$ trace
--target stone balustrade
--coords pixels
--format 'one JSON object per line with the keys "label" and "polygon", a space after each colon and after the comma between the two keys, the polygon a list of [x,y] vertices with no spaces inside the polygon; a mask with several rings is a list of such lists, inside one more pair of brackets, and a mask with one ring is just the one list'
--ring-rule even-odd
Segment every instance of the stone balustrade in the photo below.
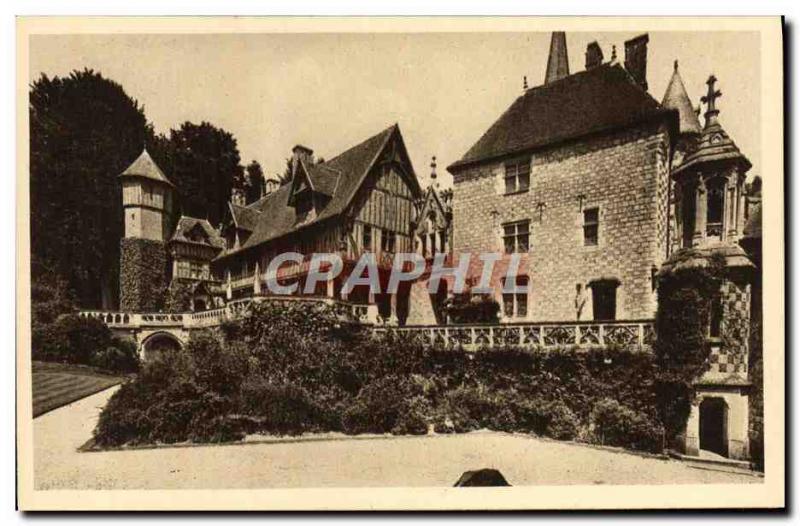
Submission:
{"label": "stone balustrade", "polygon": [[655,337],[653,320],[627,320],[623,321],[593,322],[565,322],[517,323],[486,325],[441,325],[402,327],[376,327],[372,330],[377,334],[387,334],[406,335],[428,345],[440,345],[451,348],[461,347],[467,350],[477,350],[484,347],[507,346],[519,346],[533,348],[577,347],[582,348],[614,346],[645,351],[651,350]]}
{"label": "stone balustrade", "polygon": [[334,307],[337,313],[370,326],[374,334],[389,334],[406,335],[428,345],[442,345],[449,348],[462,347],[467,350],[507,345],[534,348],[578,347],[582,348],[614,346],[639,349],[645,351],[651,349],[655,336],[653,320],[625,320],[601,322],[523,322],[503,324],[437,325],[394,327],[374,324],[370,310],[372,306],[353,304],[325,297],[278,296],[263,296],[232,301],[224,307],[205,311],[172,314],[168,313],[129,313],[94,311],[82,311],[81,316],[98,319],[115,329],[135,329],[143,327],[168,327],[186,329],[199,329],[217,326],[227,320],[235,319],[244,313],[252,301],[268,301],[287,305],[298,302],[322,303]]}

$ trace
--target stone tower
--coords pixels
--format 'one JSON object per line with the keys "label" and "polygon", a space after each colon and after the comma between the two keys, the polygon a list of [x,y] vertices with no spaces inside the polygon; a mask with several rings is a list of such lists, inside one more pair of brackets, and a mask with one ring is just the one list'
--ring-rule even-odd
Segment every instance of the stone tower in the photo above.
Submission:
{"label": "stone tower", "polygon": [[173,207],[173,185],[153,161],[145,149],[140,156],[119,176],[121,180],[125,227],[124,237],[121,241],[120,270],[120,309],[124,311],[137,312],[157,310],[160,305],[166,283],[167,257],[165,242],[169,237]]}
{"label": "stone tower", "polygon": [[708,266],[713,257],[721,257],[726,266],[718,295],[712,302],[708,323],[707,342],[710,349],[708,371],[694,381],[695,395],[683,440],[685,453],[698,456],[700,450],[735,459],[748,459],[748,400],[749,392],[748,369],[750,312],[754,265],[739,244],[744,227],[745,177],[751,165],[722,127],[718,119],[717,99],[723,94],[716,87],[716,79],[712,74],[707,81],[708,93],[700,100],[707,105],[703,130],[697,130],[698,125],[676,67],[663,104],[678,110],[680,118],[681,153],[673,162],[672,178],[676,232],[673,238],[674,254],[664,264],[661,272],[670,272],[680,268]]}

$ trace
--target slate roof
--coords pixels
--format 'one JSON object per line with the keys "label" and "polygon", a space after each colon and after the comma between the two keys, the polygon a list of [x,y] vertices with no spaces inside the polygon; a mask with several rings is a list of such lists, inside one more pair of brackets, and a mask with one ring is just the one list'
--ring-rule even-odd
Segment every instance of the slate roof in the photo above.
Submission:
{"label": "slate roof", "polygon": [[718,122],[714,120],[711,124],[706,124],[696,149],[684,159],[680,166],[674,170],[674,174],[682,173],[691,167],[707,163],[714,163],[722,161],[738,163],[742,172],[746,172],[752,166],[750,162],[740,150]]}
{"label": "slate roof", "polygon": [[237,228],[251,232],[256,228],[260,214],[260,210],[252,206],[241,206],[233,203],[229,203],[231,213]]}
{"label": "slate roof", "polygon": [[[218,257],[224,257],[281,237],[306,227],[337,216],[346,210],[381,152],[395,134],[401,139],[398,125],[395,124],[326,162],[306,168],[315,191],[328,195],[330,199],[316,217],[299,225],[295,208],[289,205],[289,194],[293,185],[289,184],[283,185],[276,191],[251,204],[247,208],[257,213],[256,220],[252,233],[240,248],[226,252]],[[412,179],[416,182],[416,175],[412,174]]]}
{"label": "slate roof", "polygon": [[140,155],[119,177],[139,177],[148,179],[166,184],[170,186],[174,186],[163,173],[150,156],[145,148]]}
{"label": "slate roof", "polygon": [[678,64],[676,59],[673,74],[670,80],[662,101],[662,105],[666,108],[674,109],[678,111],[679,119],[679,131],[681,134],[688,133],[700,134],[702,129],[696,112],[687,93],[683,82],[678,70]]}
{"label": "slate roof", "polygon": [[651,118],[677,112],[663,107],[635,82],[628,72],[620,65],[607,63],[528,90],[516,100],[468,151],[461,159],[447,168],[451,173],[466,166],[510,154],[522,152],[606,130],[624,127]]}
{"label": "slate roof", "polygon": [[[216,230],[211,225],[207,220],[186,216],[182,216],[179,220],[170,241],[207,245],[220,249],[224,248],[225,242]],[[208,240],[208,243],[201,243],[191,239],[190,236],[191,231],[198,226],[202,228]]]}

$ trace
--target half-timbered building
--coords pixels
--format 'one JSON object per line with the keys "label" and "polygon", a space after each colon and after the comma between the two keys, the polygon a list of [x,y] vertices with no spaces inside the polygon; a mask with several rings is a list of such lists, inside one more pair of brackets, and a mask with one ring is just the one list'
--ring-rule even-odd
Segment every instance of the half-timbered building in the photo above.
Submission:
{"label": "half-timbered building", "polygon": [[373,306],[377,318],[403,324],[408,312],[408,290],[401,289],[396,295],[371,294],[367,287],[357,287],[347,295],[342,290],[343,282],[364,252],[375,253],[382,281],[387,279],[395,253],[415,251],[416,202],[424,197],[405,146],[399,126],[395,124],[326,162],[316,162],[312,149],[299,145],[293,149],[290,181],[247,207],[231,204],[229,217],[221,229],[227,246],[212,264],[213,273],[221,279],[228,299],[267,294],[266,271],[273,258],[282,253],[295,252],[305,255],[302,263],[288,262],[278,268],[276,278],[283,285],[298,283],[297,293],[302,295],[312,253],[339,253],[344,261],[344,270],[337,278],[318,285],[311,293]]}

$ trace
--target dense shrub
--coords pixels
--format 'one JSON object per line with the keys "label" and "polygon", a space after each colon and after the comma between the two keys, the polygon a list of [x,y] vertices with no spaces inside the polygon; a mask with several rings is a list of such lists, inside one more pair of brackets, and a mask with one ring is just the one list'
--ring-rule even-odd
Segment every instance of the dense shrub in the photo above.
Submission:
{"label": "dense shrub", "polygon": [[497,323],[500,307],[496,300],[489,295],[473,294],[465,294],[456,295],[444,301],[443,306],[443,310],[453,323]]}
{"label": "dense shrub", "polygon": [[131,340],[113,337],[110,345],[103,350],[96,351],[90,358],[90,364],[101,369],[117,373],[129,373],[137,371],[140,366],[140,362],[137,345]]}
{"label": "dense shrub", "polygon": [[99,444],[116,445],[129,442],[232,441],[252,432],[287,435],[315,432],[425,434],[431,425],[439,433],[464,432],[485,428],[508,432],[531,433],[558,439],[595,438],[588,428],[600,429],[592,409],[602,400],[612,397],[635,414],[633,430],[617,433],[626,439],[609,438],[622,424],[612,426],[602,419],[603,439],[629,447],[648,448],[652,445],[643,438],[630,439],[655,420],[654,369],[653,356],[619,349],[591,350],[563,349],[550,351],[503,348],[473,352],[424,346],[409,337],[365,335],[351,329],[346,320],[327,307],[300,303],[281,305],[257,304],[242,320],[225,325],[220,331],[194,334],[185,350],[147,364],[136,380],[122,387],[104,410],[95,434]]}
{"label": "dense shrub", "polygon": [[411,418],[409,404],[413,398],[422,394],[419,386],[415,384],[406,377],[398,376],[386,376],[377,379],[373,382],[364,386],[349,408],[343,413],[342,420],[344,431],[350,434],[367,433],[390,433],[399,422],[401,415]]}
{"label": "dense shrub", "polygon": [[663,450],[663,429],[658,425],[653,423],[653,419],[642,413],[633,410],[620,404],[617,400],[606,398],[595,403],[591,416],[592,431],[595,439],[598,443],[648,451],[657,452]]}
{"label": "dense shrub", "polygon": [[288,383],[274,384],[262,378],[251,377],[247,379],[242,388],[242,407],[245,414],[253,417],[257,423],[257,431],[279,435],[296,435],[316,429],[316,423],[319,417],[319,412],[308,392],[300,386]]}

